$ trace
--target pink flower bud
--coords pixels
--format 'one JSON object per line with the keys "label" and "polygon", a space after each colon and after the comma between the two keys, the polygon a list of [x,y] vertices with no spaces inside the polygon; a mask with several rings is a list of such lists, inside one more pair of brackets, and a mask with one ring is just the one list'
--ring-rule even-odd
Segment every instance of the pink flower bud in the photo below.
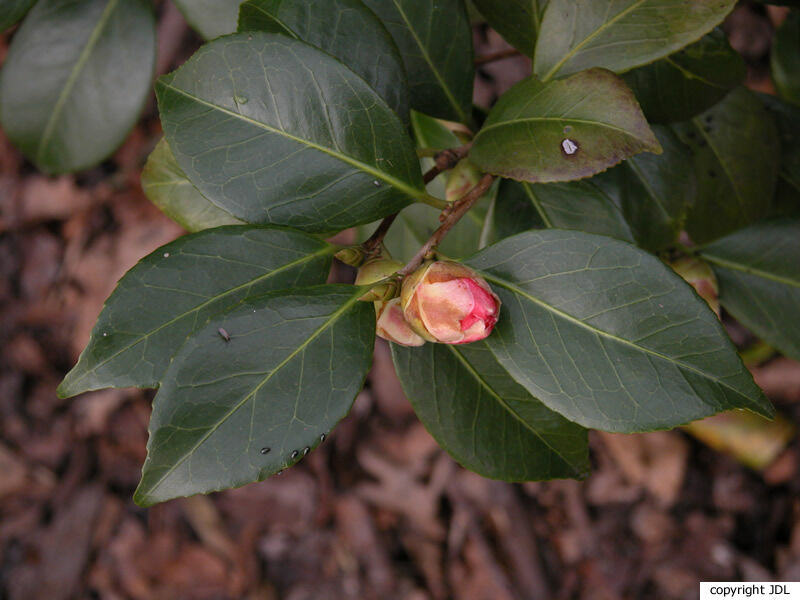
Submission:
{"label": "pink flower bud", "polygon": [[718,317],[720,316],[720,304],[718,296],[718,284],[715,276],[709,265],[705,262],[695,257],[687,256],[673,261],[670,265],[672,269],[691,285],[694,287],[699,296],[705,300]]}
{"label": "pink flower bud", "polygon": [[438,261],[424,264],[403,282],[401,299],[403,311],[407,322],[420,336],[429,341],[453,344],[467,343],[483,339],[490,334],[497,320],[501,301],[491,290],[486,281],[469,268],[451,261]]}
{"label": "pink flower bud", "polygon": [[376,331],[378,336],[389,341],[405,346],[422,346],[426,341],[413,331],[405,319],[400,304],[400,298],[395,298],[385,302],[375,302],[377,318]]}

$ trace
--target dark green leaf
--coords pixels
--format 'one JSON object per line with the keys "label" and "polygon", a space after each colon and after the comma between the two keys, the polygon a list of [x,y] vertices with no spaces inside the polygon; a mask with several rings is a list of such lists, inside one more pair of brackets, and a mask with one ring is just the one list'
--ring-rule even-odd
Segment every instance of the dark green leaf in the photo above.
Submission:
{"label": "dark green leaf", "polygon": [[486,477],[511,481],[526,481],[570,477],[583,477],[589,470],[587,435],[586,430],[551,411],[514,381],[498,362],[483,342],[462,345],[428,344],[419,348],[409,348],[392,345],[394,363],[406,394],[423,424],[444,449],[463,466]]}
{"label": "dark green leaf", "polygon": [[487,342],[492,352],[514,379],[551,409],[584,426],[610,431],[629,432],[669,428],[728,409],[745,408],[769,416],[773,410],[741,361],[718,319],[692,288],[655,257],[631,245],[605,237],[576,232],[547,230],[516,235],[480,252],[465,262],[482,273],[503,302],[499,321]]}
{"label": "dark green leaf", "polygon": [[687,120],[713,106],[729,92],[743,82],[746,72],[744,60],[730,45],[724,32],[717,29],[697,42],[665,58],[648,65],[626,72],[624,79],[634,92],[648,121],[666,123]]}
{"label": "dark green leaf", "polygon": [[684,142],[692,148],[697,184],[696,202],[689,210],[686,229],[695,242],[704,243],[747,225],[768,214],[775,187],[780,161],[780,145],[774,119],[753,94],[744,88],[739,88],[714,107],[688,122],[676,125],[675,130]]}
{"label": "dark green leaf", "polygon": [[0,33],[14,25],[22,19],[35,2],[37,0],[2,0],[1,5],[2,14],[0,14]]}
{"label": "dark green leaf", "polygon": [[162,138],[148,158],[141,175],[141,182],[143,190],[150,200],[168,216],[190,232],[231,224],[242,224],[242,221],[210,202],[193,186],[177,163],[166,140]]}
{"label": "dark green leaf", "polygon": [[[652,252],[664,250],[674,244],[683,226],[687,211],[694,198],[696,186],[691,157],[689,150],[670,129],[664,126],[654,126],[653,130],[664,150],[662,154],[643,153],[630,158],[616,167],[589,180],[611,197],[621,209],[625,221],[629,226],[638,245]],[[601,232],[585,229],[583,230],[596,233]],[[611,235],[622,239],[619,235]]]}
{"label": "dark green leaf", "polygon": [[182,169],[203,195],[238,218],[251,223],[274,223],[314,232],[332,232],[391,214],[424,194],[422,179],[411,141],[398,117],[368,85],[339,61],[312,46],[283,35],[257,32],[227,36],[204,45],[181,69],[157,81],[157,93],[166,137]]}
{"label": "dark green leaf", "polygon": [[464,144],[455,134],[452,130],[448,129],[441,121],[416,111],[412,111],[411,116],[411,123],[414,137],[418,147],[441,151],[447,149],[456,147]]}
{"label": "dark green leaf", "polygon": [[800,107],[788,103],[774,96],[765,94],[757,94],[761,100],[772,114],[775,119],[781,144],[780,161],[780,169],[774,197],[768,216],[773,217],[783,217],[800,218]]}
{"label": "dark green leaf", "polygon": [[175,4],[183,14],[189,24],[207,40],[236,31],[237,19],[240,6],[244,0],[174,0]]}
{"label": "dark green leaf", "polygon": [[306,234],[276,228],[252,226],[227,226],[189,235],[160,248],[143,259],[121,279],[116,289],[107,301],[92,332],[91,339],[76,365],[67,375],[58,390],[62,397],[104,387],[157,387],[172,357],[187,337],[203,325],[210,316],[233,307],[247,297],[276,290],[322,283],[326,280],[335,248]]}
{"label": "dark green leaf", "polygon": [[239,21],[239,31],[261,31],[287,34],[319,48],[340,60],[369,84],[404,121],[408,123],[408,85],[402,58],[388,31],[374,13],[359,0],[250,0],[241,5]]}
{"label": "dark green leaf", "polygon": [[521,183],[510,180],[501,180],[493,216],[495,233],[499,240],[532,229],[546,228],[541,215]]}
{"label": "dark green leaf", "polygon": [[531,222],[517,224],[522,230],[529,229],[542,223],[545,227],[583,231],[612,237],[633,243],[633,235],[619,208],[610,197],[595,184],[593,179],[588,180],[564,183],[532,184],[509,181],[502,184],[502,193],[506,198],[499,202],[496,213],[521,201],[526,201],[536,210]]}
{"label": "dark green leaf", "polygon": [[797,315],[800,304],[800,219],[762,222],[724,237],[701,249],[701,257],[711,263],[719,282],[721,303],[733,316],[757,335],[789,357],[800,360],[800,320]]}
{"label": "dark green leaf", "polygon": [[403,58],[410,86],[412,108],[433,116],[466,123],[471,121],[472,92],[474,75],[472,37],[472,32],[467,12],[463,0],[439,0],[432,2],[413,0],[363,0],[366,5],[375,12],[384,23],[394,39]]}
{"label": "dark green leaf", "polygon": [[790,102],[800,106],[800,10],[793,10],[778,29],[775,36],[770,59],[772,77],[779,95]]}
{"label": "dark green leaf", "polygon": [[493,0],[473,0],[474,3],[492,27],[508,42],[523,53],[532,57],[543,14],[548,0],[507,0],[500,2]]}
{"label": "dark green leaf", "polygon": [[[316,447],[350,408],[370,367],[374,342],[375,318],[373,306],[357,299],[364,292],[352,286],[321,286],[292,291],[277,292],[253,299],[214,320],[187,341],[172,361],[154,403],[147,457],[134,499],[140,505],[147,506],[177,497],[220,490],[259,481],[297,462],[311,449]],[[225,331],[230,339],[225,341],[218,331]]]}
{"label": "dark green leaf", "polygon": [[477,166],[488,172],[510,178],[533,182],[565,181],[591,176],[641,151],[661,152],[660,146],[650,129],[631,91],[620,77],[604,69],[590,69],[563,80],[543,83],[532,77],[524,80],[503,95],[492,109],[483,127],[476,136],[470,157]]}
{"label": "dark green leaf", "polygon": [[578,0],[550,0],[546,8],[535,52],[534,73],[545,81],[557,75],[561,77],[593,67],[603,67],[616,72],[622,72],[664,57],[697,40],[721,23],[736,4],[736,0],[624,0],[617,1]]}
{"label": "dark green leaf", "polygon": [[39,0],[14,36],[0,78],[0,121],[5,132],[14,144],[41,169],[49,173],[71,172],[90,167],[107,157],[122,141],[135,122],[149,90],[155,60],[155,25],[150,3],[145,0],[86,0],[67,2],[60,0]]}
{"label": "dark green leaf", "polygon": [[776,122],[781,145],[779,178],[800,194],[800,107],[789,104],[774,96],[760,94],[759,97],[773,116]]}

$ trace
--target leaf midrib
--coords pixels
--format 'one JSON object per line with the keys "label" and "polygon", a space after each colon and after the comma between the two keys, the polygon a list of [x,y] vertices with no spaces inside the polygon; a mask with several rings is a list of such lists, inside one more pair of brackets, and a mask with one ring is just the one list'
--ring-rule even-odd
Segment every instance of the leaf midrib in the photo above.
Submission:
{"label": "leaf midrib", "polygon": [[116,8],[119,0],[109,0],[87,41],[77,60],[73,66],[57,99],[38,144],[36,155],[36,162],[41,164],[43,154],[50,142],[54,132],[55,126],[78,79],[112,14]]}
{"label": "leaf midrib", "polygon": [[553,314],[596,335],[601,336],[655,357],[685,369],[710,380],[730,390],[739,396],[755,404],[756,401],[718,378],[682,361],[669,357],[656,351],[639,345],[631,341],[594,327],[569,314],[558,309],[553,306],[542,301],[521,289],[511,282],[505,280],[495,276],[488,272],[482,271],[484,278],[514,293],[543,308]]}
{"label": "leaf midrib", "polygon": [[613,130],[635,139],[641,139],[634,133],[616,126],[604,122],[570,117],[540,116],[532,117],[516,117],[488,125],[481,129],[476,138],[492,130],[497,128],[516,125],[520,123],[531,122],[549,122],[554,121],[574,123],[605,128]]}
{"label": "leaf midrib", "polygon": [[701,250],[700,255],[707,260],[722,267],[751,275],[780,284],[800,289],[800,280],[794,280],[784,277],[756,268],[716,256],[712,253],[706,253]]}
{"label": "leaf midrib", "polygon": [[527,430],[536,437],[557,456],[576,474],[582,473],[582,470],[575,467],[570,460],[565,457],[560,451],[555,448],[535,429],[526,421],[512,408],[511,408],[501,396],[497,394],[484,378],[480,375],[464,356],[452,345],[446,345],[467,370],[490,395]]}
{"label": "leaf midrib", "polygon": [[255,285],[275,275],[304,263],[333,252],[335,247],[328,245],[313,253],[305,255],[301,258],[281,266],[276,269],[227,290],[222,293],[211,298],[187,311],[180,314],[138,337],[133,341],[82,374],[71,383],[70,388],[90,375],[106,364],[131,348],[146,340],[159,331],[183,318],[198,312],[207,306],[247,287]]}
{"label": "leaf midrib", "polygon": [[341,153],[308,140],[292,135],[285,131],[261,122],[237,112],[203,99],[180,88],[174,86],[161,79],[156,84],[167,88],[207,107],[224,113],[234,118],[238,119],[269,132],[286,138],[328,155],[354,167],[372,176],[385,182],[409,196],[417,200],[425,196],[425,190],[414,188],[394,177],[367,164]]}
{"label": "leaf midrib", "polygon": [[363,290],[359,287],[357,292],[349,300],[333,313],[301,344],[277,365],[245,396],[224,415],[200,438],[194,446],[190,449],[178,460],[153,484],[148,488],[150,492],[145,492],[146,495],[152,494],[164,481],[168,477],[190,457],[212,435],[234,414],[256,395],[260,389],[270,381],[273,376],[304,350],[318,337],[337,322],[339,318],[358,302]]}

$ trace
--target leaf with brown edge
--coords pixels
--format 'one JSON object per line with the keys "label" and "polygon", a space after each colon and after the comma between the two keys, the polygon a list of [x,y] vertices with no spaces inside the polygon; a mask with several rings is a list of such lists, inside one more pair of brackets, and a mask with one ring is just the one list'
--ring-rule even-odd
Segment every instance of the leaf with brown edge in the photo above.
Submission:
{"label": "leaf with brown edge", "polygon": [[605,69],[593,68],[565,79],[544,83],[533,77],[523,80],[502,96],[491,111],[485,124],[474,140],[471,159],[479,168],[496,175],[529,182],[545,182],[566,181],[588,177],[604,170],[635,154],[645,151],[661,153],[661,146],[651,130],[632,92],[620,77]]}

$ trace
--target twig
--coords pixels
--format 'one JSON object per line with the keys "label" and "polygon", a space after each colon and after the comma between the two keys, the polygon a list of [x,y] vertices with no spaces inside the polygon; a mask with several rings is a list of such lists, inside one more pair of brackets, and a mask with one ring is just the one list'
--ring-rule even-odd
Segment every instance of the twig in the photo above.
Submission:
{"label": "twig", "polygon": [[374,233],[361,245],[367,255],[373,255],[380,246],[385,236],[399,213],[395,213],[384,218]]}
{"label": "twig", "polygon": [[435,164],[431,169],[424,174],[423,179],[426,185],[443,172],[453,168],[457,165],[459,161],[468,155],[472,144],[470,143],[460,147],[448,149],[438,153],[434,158]]}
{"label": "twig", "polygon": [[515,56],[520,54],[519,50],[512,48],[507,49],[485,55],[480,57],[476,57],[474,62],[476,66],[486,64],[492,62],[501,60]]}
{"label": "twig", "polygon": [[460,200],[454,204],[452,209],[445,218],[442,224],[432,235],[411,260],[408,264],[398,271],[398,275],[404,277],[416,270],[425,259],[447,234],[484,194],[490,187],[494,179],[493,175],[485,174],[475,187]]}

